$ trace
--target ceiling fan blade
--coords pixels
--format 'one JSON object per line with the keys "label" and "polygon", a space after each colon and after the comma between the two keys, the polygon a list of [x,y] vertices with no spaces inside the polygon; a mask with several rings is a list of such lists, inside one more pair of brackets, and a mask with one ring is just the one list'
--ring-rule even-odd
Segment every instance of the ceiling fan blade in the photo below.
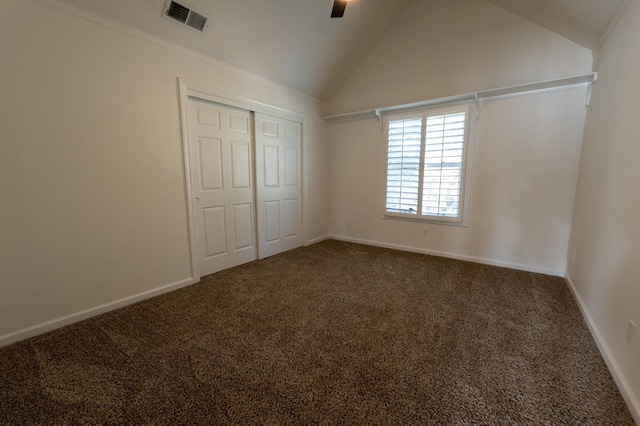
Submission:
{"label": "ceiling fan blade", "polygon": [[347,0],[334,0],[333,8],[331,14],[331,18],[339,18],[343,17],[345,9],[347,4]]}

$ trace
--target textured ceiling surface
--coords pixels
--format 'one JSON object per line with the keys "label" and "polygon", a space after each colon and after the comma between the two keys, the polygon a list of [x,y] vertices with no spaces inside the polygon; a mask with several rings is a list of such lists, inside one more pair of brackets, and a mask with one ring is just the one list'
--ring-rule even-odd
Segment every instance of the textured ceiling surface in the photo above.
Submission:
{"label": "textured ceiling surface", "polygon": [[[344,18],[330,19],[333,0],[180,0],[179,2],[209,17],[209,24],[202,35],[160,17],[166,0],[61,0],[66,3],[88,11],[140,29],[159,37],[219,59],[252,72],[267,79],[326,101],[331,100],[412,0],[351,0],[347,6]],[[589,49],[595,48],[620,7],[626,0],[487,0],[555,32]]]}

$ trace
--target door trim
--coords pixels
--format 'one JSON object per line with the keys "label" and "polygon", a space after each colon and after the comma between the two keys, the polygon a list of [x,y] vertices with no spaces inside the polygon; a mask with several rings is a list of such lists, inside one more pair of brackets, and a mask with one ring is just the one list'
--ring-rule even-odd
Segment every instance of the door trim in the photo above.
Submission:
{"label": "door trim", "polygon": [[[188,223],[190,246],[191,268],[194,284],[200,280],[195,234],[194,213],[191,201],[192,195],[190,180],[190,171],[188,142],[189,138],[188,113],[188,97],[196,98],[246,110],[253,112],[258,112],[298,122],[304,124],[304,116],[289,110],[238,95],[216,87],[178,77],[183,152],[184,172],[186,191],[186,200],[188,216]],[[302,213],[304,230],[304,206]]]}

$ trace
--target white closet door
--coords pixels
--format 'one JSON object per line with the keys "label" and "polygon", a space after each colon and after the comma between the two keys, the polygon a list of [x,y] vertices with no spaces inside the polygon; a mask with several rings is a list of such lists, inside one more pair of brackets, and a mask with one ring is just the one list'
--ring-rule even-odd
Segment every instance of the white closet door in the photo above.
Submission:
{"label": "white closet door", "polygon": [[200,276],[206,275],[257,259],[254,237],[253,175],[251,121],[249,112],[190,98],[188,102],[190,184],[192,196],[191,200],[195,231],[198,267]]}
{"label": "white closet door", "polygon": [[260,259],[302,246],[301,177],[301,124],[296,122],[255,113],[256,151],[256,174],[258,229],[258,255]]}

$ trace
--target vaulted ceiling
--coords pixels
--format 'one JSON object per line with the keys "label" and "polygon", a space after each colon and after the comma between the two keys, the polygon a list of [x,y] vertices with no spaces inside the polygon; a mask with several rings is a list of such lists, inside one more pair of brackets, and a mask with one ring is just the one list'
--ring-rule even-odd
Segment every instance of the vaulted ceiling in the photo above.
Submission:
{"label": "vaulted ceiling", "polygon": [[610,24],[620,9],[628,4],[628,0],[487,0],[546,28],[551,30],[568,39],[589,49],[593,50],[598,47]]}
{"label": "vaulted ceiling", "polygon": [[[201,35],[161,17],[166,0],[61,0],[81,9],[130,25],[159,37],[230,63],[273,81],[323,100],[331,100],[411,1],[430,1],[426,0],[351,0],[342,19],[330,19],[333,0],[176,0],[209,18],[209,25]],[[617,12],[630,0],[486,0],[493,3],[555,32],[568,39],[589,49],[595,49]]]}

